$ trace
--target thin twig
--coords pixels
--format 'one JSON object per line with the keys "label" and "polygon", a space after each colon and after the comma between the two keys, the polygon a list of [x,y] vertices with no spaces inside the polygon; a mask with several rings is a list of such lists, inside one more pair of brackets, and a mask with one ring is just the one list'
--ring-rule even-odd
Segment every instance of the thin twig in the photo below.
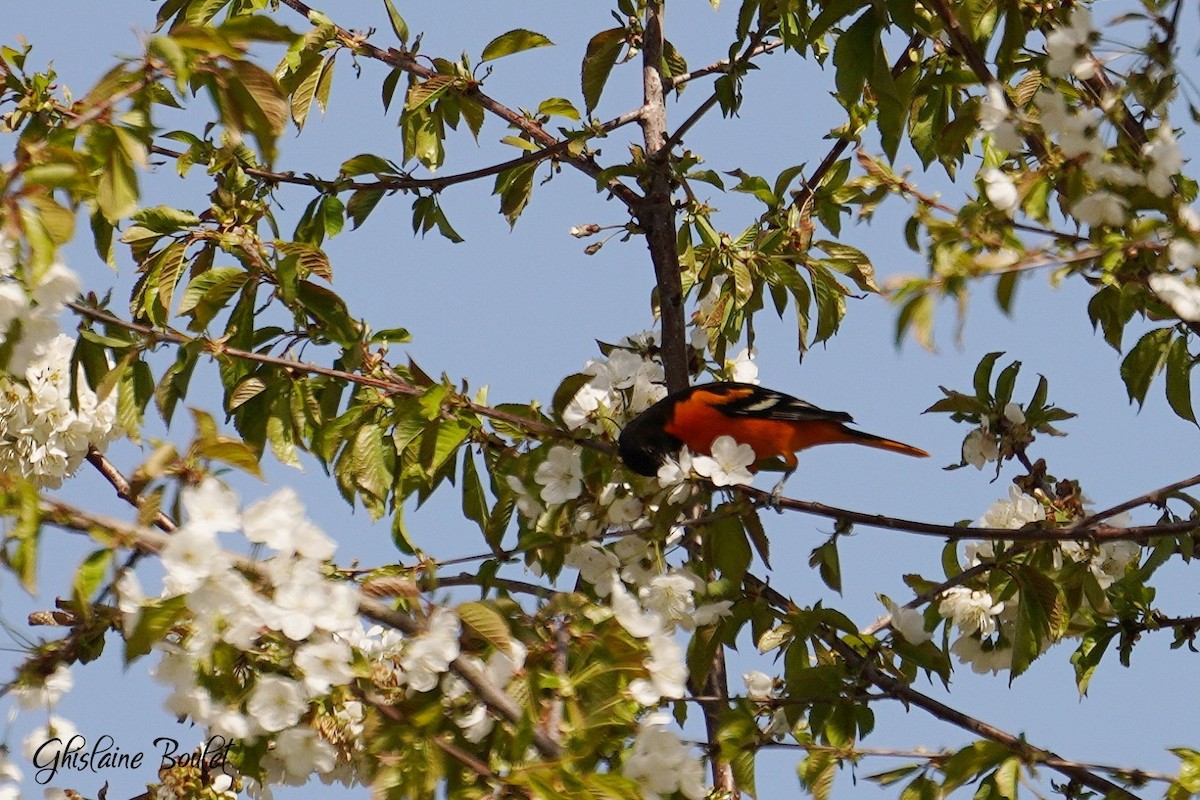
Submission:
{"label": "thin twig", "polygon": [[[674,89],[688,82],[713,73],[727,73],[731,71],[731,62],[727,59],[723,59],[707,66],[693,71],[669,78],[664,78],[664,87],[670,89]],[[760,55],[769,53],[783,46],[783,42],[779,39],[770,42],[759,44],[746,53],[741,59],[749,59]]]}
{"label": "thin twig", "polygon": [[[805,210],[824,178],[855,140],[848,134],[839,137],[812,173],[805,177],[803,186],[795,195],[793,206],[801,211]],[[903,52],[892,66],[891,73],[894,78],[900,76],[911,66],[916,64],[915,52],[923,45],[925,38],[921,33],[913,33]]]}
{"label": "thin twig", "polygon": [[[73,301],[66,304],[76,313],[97,321],[118,326],[146,337],[153,342],[183,345],[201,342],[207,355],[215,359],[224,356],[281,367],[287,370],[325,376],[379,389],[390,394],[417,396],[423,395],[426,390],[395,377],[379,378],[232,347],[220,342],[201,337],[191,338],[178,333],[164,331],[122,319],[103,309]],[[460,398],[458,402],[464,408],[478,415],[520,427],[532,433],[571,439],[581,446],[607,453],[615,453],[615,448],[610,443],[589,439],[578,439],[564,432],[558,427]]]}
{"label": "thin twig", "polygon": [[[526,134],[535,143],[544,149],[558,144],[559,140],[536,121],[488,96],[475,84],[462,90],[462,96]],[[393,49],[384,49],[370,43],[346,29],[335,25],[334,29],[340,41],[355,52],[426,80],[439,76],[437,72],[423,65],[408,53]],[[642,196],[615,177],[603,178],[604,169],[588,154],[581,153],[564,160],[589,176],[604,181],[605,189],[632,210],[642,202]],[[280,0],[284,4],[310,20],[315,9],[300,0]]]}

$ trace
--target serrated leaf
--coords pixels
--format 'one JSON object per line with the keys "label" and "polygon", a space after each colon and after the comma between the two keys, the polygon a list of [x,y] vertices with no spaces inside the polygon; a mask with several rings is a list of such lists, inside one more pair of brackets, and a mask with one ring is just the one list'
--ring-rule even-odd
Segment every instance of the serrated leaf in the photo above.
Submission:
{"label": "serrated leaf", "polygon": [[597,33],[589,40],[582,63],[581,74],[581,83],[585,104],[585,112],[590,115],[597,105],[612,69],[626,43],[626,32],[624,28],[614,28]]}
{"label": "serrated leaf", "polygon": [[407,44],[409,36],[409,29],[403,17],[399,14],[391,0],[384,0],[391,27],[398,40],[402,43]]}
{"label": "serrated leaf", "polygon": [[238,386],[230,397],[228,404],[229,410],[233,411],[268,388],[266,384],[261,378],[252,376],[243,381]]}
{"label": "serrated leaf", "polygon": [[485,62],[530,49],[548,46],[553,46],[553,42],[547,37],[539,33],[524,29],[514,29],[498,36],[486,45],[481,56],[481,61]]}
{"label": "serrated leaf", "polygon": [[966,746],[949,757],[943,764],[944,786],[947,793],[974,780],[980,775],[993,768],[1009,755],[1009,750],[1003,745],[992,741],[980,740]]}
{"label": "serrated leaf", "polygon": [[500,210],[511,226],[515,224],[531,197],[534,173],[538,165],[534,162],[507,169],[497,175],[494,193],[500,196]]}
{"label": "serrated leaf", "polygon": [[353,177],[368,174],[373,174],[377,176],[392,175],[396,173],[396,169],[386,158],[370,153],[363,153],[346,160],[339,169],[340,176]]}
{"label": "serrated leaf", "polygon": [[1197,424],[1192,402],[1191,381],[1191,373],[1195,363],[1188,350],[1188,337],[1180,336],[1173,340],[1169,348],[1166,360],[1166,397],[1173,411],[1181,418]]}
{"label": "serrated leaf", "polygon": [[840,560],[836,544],[836,538],[832,538],[811,551],[809,559],[809,566],[817,568],[821,578],[828,587],[840,593],[842,589],[840,566]]}
{"label": "serrated leaf", "polygon": [[1063,624],[1063,608],[1057,585],[1048,577],[1036,569],[1023,565],[1017,565],[1012,568],[1012,574],[1020,588],[1013,648],[1010,682],[1025,671],[1042,652],[1046,643],[1056,638]]}
{"label": "serrated leaf", "polygon": [[424,81],[412,84],[409,89],[406,100],[406,111],[411,114],[420,110],[431,104],[439,97],[448,91],[457,82],[455,77],[439,74],[431,77]]}
{"label": "serrated leaf", "polygon": [[461,604],[455,609],[461,621],[477,635],[502,652],[511,653],[512,636],[506,618],[490,605],[481,602],[474,601]]}
{"label": "serrated leaf", "polygon": [[568,99],[557,97],[553,97],[541,102],[539,105],[536,113],[540,116],[560,116],[577,121],[580,119],[580,114],[572,103]]}
{"label": "serrated leaf", "polygon": [[1173,329],[1168,327],[1153,330],[1143,335],[1122,362],[1120,369],[1121,376],[1126,386],[1130,402],[1136,401],[1140,409],[1143,405],[1149,386],[1166,361],[1167,351],[1170,344]]}
{"label": "serrated leaf", "polygon": [[219,436],[217,439],[196,444],[196,451],[199,456],[231,465],[257,477],[262,477],[258,456],[254,449],[246,443]]}
{"label": "serrated leaf", "polygon": [[807,790],[814,800],[828,800],[836,773],[836,769],[838,762],[836,756],[827,751],[812,752],[798,765],[797,770],[802,786]]}
{"label": "serrated leaf", "polygon": [[350,474],[354,485],[364,496],[364,503],[374,519],[383,513],[382,501],[386,499],[391,483],[391,476],[386,462],[384,432],[380,426],[373,424],[366,424],[358,428],[348,452]]}
{"label": "serrated leaf", "polygon": [[[177,209],[167,206],[161,205],[140,209],[130,218],[144,228],[159,234],[166,234],[178,232],[199,224],[201,220],[198,216],[189,211]],[[121,241],[126,241],[123,236]]]}
{"label": "serrated leaf", "polygon": [[1116,636],[1120,632],[1120,628],[1114,626],[1093,628],[1085,632],[1081,638],[1080,644],[1071,657],[1071,662],[1074,667],[1077,687],[1081,695],[1086,695],[1092,675],[1102,659],[1104,654]]}
{"label": "serrated leaf", "polygon": [[359,228],[387,192],[383,189],[359,189],[352,193],[346,207],[346,211],[353,224],[353,229]]}
{"label": "serrated leaf", "polygon": [[465,517],[475,522],[486,535],[488,528],[488,504],[470,447],[463,449],[462,486],[462,509]]}
{"label": "serrated leaf", "polygon": [[741,582],[747,571],[752,560],[752,553],[748,536],[739,517],[733,516],[721,517],[723,506],[713,513],[717,519],[705,527],[704,540],[705,562],[718,569],[724,578],[736,584]]}

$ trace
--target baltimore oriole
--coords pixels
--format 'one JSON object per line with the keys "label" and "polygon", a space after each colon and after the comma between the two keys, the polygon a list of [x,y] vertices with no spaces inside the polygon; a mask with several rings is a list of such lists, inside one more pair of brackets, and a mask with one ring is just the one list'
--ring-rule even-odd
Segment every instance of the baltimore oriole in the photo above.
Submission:
{"label": "baltimore oriole", "polygon": [[739,443],[751,445],[757,461],[778,457],[783,459],[787,470],[771,494],[777,500],[784,484],[798,465],[797,451],[818,445],[845,442],[859,444],[918,457],[928,457],[929,453],[913,446],[849,428],[844,424],[854,421],[846,412],[829,411],[783,393],[755,385],[735,382],[716,382],[688,388],[669,395],[640,414],[625,427],[619,438],[619,452],[624,463],[637,474],[653,476],[668,457],[676,457],[685,444],[692,453],[709,455],[713,440],[727,434]]}

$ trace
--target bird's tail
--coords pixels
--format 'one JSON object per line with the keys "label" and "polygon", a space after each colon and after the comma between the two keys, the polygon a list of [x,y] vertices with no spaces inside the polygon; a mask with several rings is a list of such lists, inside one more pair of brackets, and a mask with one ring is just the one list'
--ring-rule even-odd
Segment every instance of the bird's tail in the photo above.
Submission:
{"label": "bird's tail", "polygon": [[929,453],[922,449],[897,441],[867,433],[847,428],[846,432],[852,435],[851,442],[867,446],[899,453],[915,457],[930,457]]}

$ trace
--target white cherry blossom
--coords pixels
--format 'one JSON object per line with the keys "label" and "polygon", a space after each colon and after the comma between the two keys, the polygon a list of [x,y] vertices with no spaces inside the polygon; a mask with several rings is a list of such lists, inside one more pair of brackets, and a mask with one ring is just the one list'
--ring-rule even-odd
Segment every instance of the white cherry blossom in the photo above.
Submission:
{"label": "white cherry blossom", "polygon": [[748,468],[755,463],[755,454],[750,445],[737,443],[731,436],[723,435],[713,441],[711,447],[712,456],[697,455],[693,457],[692,464],[696,473],[708,479],[716,486],[749,485],[754,478]]}

